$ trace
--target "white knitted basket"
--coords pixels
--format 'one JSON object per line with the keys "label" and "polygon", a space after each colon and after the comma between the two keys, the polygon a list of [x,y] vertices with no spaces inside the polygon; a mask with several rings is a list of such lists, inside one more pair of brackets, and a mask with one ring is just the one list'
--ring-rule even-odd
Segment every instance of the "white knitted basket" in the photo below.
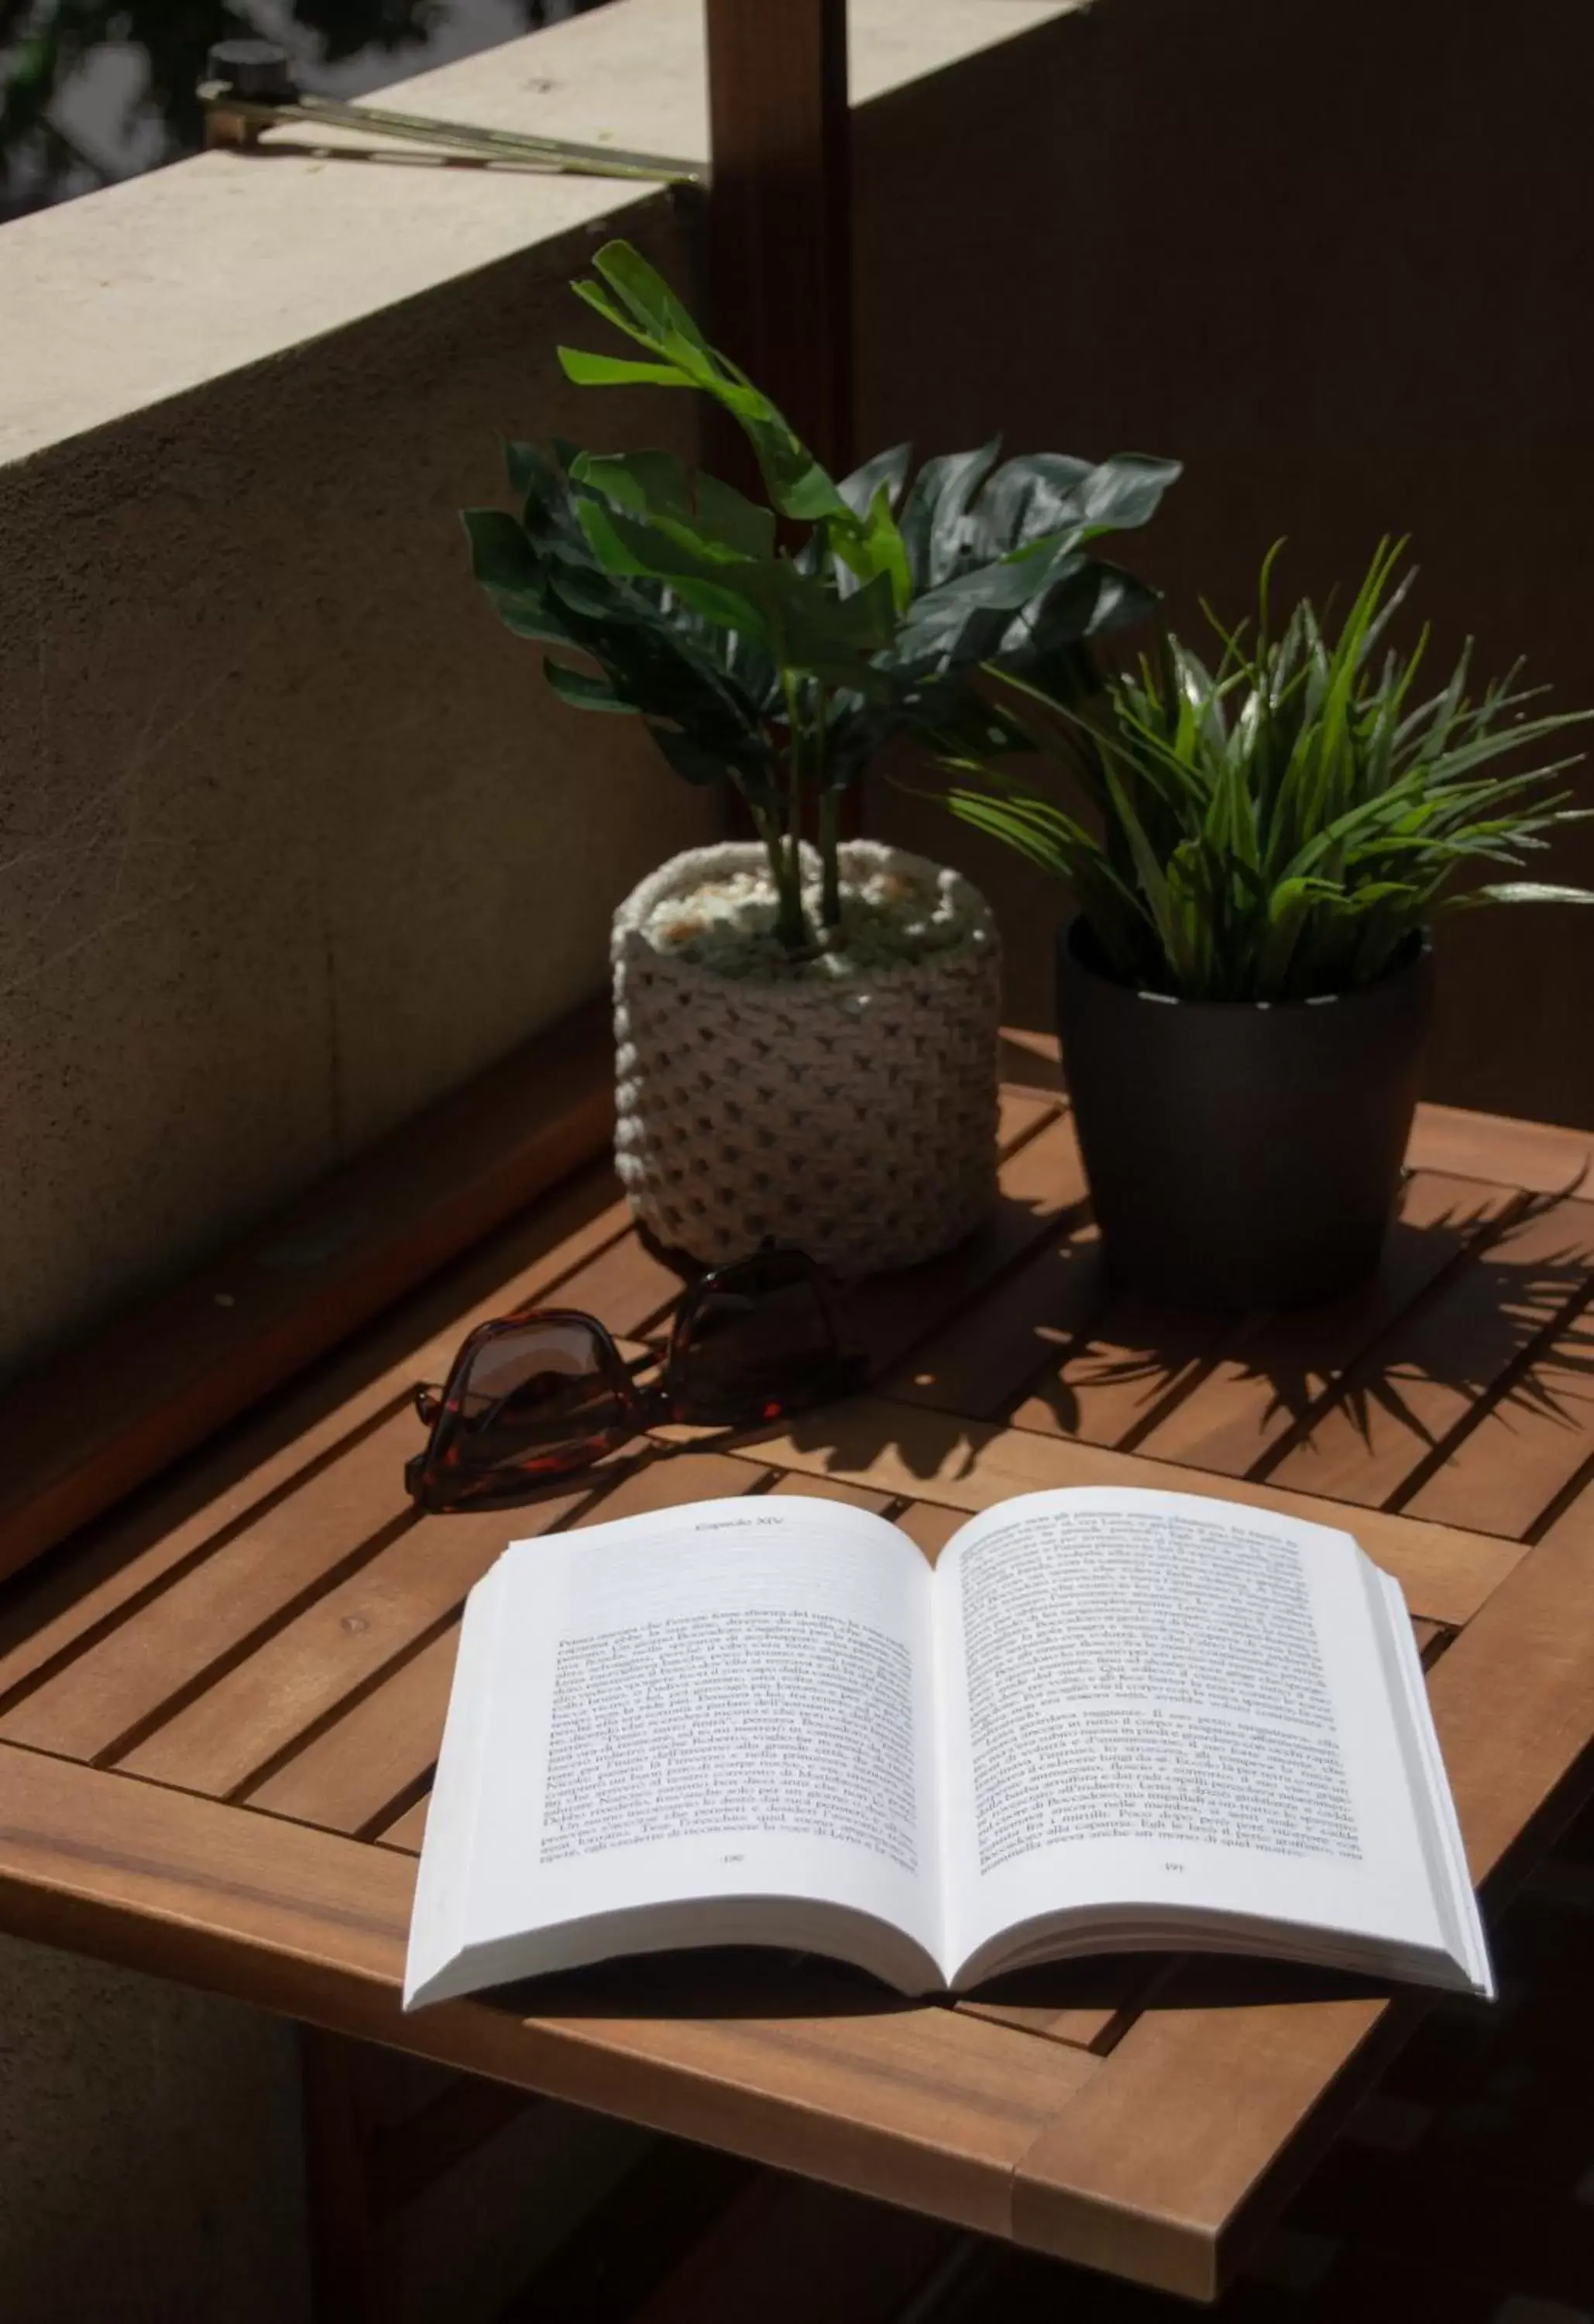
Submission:
{"label": "white knitted basket", "polygon": [[685,852],[640,884],[614,917],[613,948],[617,1055],[616,1167],[635,1215],[662,1245],[712,1265],[744,1257],[769,1235],[797,1244],[826,1268],[851,1277],[913,1265],[954,1245],[987,1213],[995,1190],[1000,947],[990,908],[961,876],[879,844],[857,841],[842,848],[843,882],[884,870],[937,883],[974,930],[972,939],[944,952],[844,980],[761,982],[730,977],[659,951],[644,931],[650,913],[730,874],[761,868],[760,846],[734,844]]}

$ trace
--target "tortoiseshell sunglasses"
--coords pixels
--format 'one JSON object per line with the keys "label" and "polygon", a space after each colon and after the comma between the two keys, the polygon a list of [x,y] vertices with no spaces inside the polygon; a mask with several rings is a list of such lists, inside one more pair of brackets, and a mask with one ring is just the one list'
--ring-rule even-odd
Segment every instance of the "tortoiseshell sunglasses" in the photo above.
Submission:
{"label": "tortoiseshell sunglasses", "polygon": [[628,1440],[666,1421],[747,1428],[854,1391],[865,1379],[866,1359],[845,1346],[831,1293],[815,1263],[799,1250],[767,1246],[748,1259],[710,1270],[690,1286],[677,1307],[668,1350],[657,1380],[643,1383],[635,1376],[657,1360],[651,1352],[628,1362],[600,1320],[578,1310],[529,1310],[480,1324],[463,1342],[442,1388],[421,1384],[415,1390],[416,1409],[431,1432],[425,1448],[405,1465],[406,1489],[423,1509],[438,1512],[511,1503],[539,1482],[587,1467]]}

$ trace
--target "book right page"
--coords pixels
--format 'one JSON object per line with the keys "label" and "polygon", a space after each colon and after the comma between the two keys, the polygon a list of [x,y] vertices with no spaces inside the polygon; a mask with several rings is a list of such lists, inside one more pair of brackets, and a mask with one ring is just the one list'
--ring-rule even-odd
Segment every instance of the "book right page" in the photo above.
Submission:
{"label": "book right page", "polygon": [[1109,1909],[1121,1942],[1138,1920],[1153,1931],[1199,1915],[1344,1932],[1357,1940],[1444,1949],[1453,1936],[1435,1892],[1424,1787],[1388,1678],[1382,1585],[1350,1536],[1251,1508],[1152,1490],[1085,1489],[1019,1497],[975,1518],[942,1556],[935,1588],[951,1965],[969,1965],[997,1939],[1069,1912]]}

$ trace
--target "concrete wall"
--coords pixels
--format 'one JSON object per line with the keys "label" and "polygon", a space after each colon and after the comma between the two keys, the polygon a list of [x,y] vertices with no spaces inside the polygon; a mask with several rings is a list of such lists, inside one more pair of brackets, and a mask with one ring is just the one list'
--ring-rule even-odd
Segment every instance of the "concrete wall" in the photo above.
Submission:
{"label": "concrete wall", "polygon": [[[0,1209],[0,1360],[21,1361],[252,1218],[586,996],[603,978],[608,913],[641,872],[711,828],[712,807],[660,768],[640,725],[568,712],[546,693],[537,650],[502,631],[470,580],[457,506],[502,498],[497,435],[640,425],[634,410],[579,411],[551,351],[590,238],[578,227],[474,273],[442,297],[417,298],[0,469],[0,751],[6,788],[0,981],[0,1117],[8,1126],[7,1201]],[[640,226],[651,255],[676,272],[686,263],[679,213],[656,202]],[[677,401],[648,419],[691,449],[691,414]]]}
{"label": "concrete wall", "polygon": [[[1146,449],[1183,457],[1188,472],[1130,558],[1166,587],[1174,620],[1194,628],[1203,593],[1232,618],[1251,605],[1261,554],[1286,534],[1283,584],[1297,592],[1356,582],[1383,533],[1410,533],[1438,660],[1477,635],[1480,669],[1497,674],[1523,653],[1560,708],[1594,706],[1594,645],[1586,579],[1594,499],[1587,442],[1594,353],[1594,217],[1585,96],[1594,71],[1594,11],[1557,0],[1513,26],[1480,0],[1337,0],[1331,8],[1282,7],[1274,0],[1101,0],[869,116],[859,164],[861,443],[914,434],[926,450],[977,443],[1000,428],[1013,448]],[[1463,1103],[1594,1125],[1594,1050],[1583,1021],[1594,959],[1594,912],[1525,908],[1470,915],[1441,945],[1442,1019],[1428,1065],[1429,1093]],[[1029,1021],[1048,1020],[1053,890],[971,835],[948,841],[943,818],[881,792],[872,819],[893,835],[952,854],[990,889],[1009,940],[1014,1006]],[[1568,838],[1560,875],[1594,883],[1594,825]],[[926,142],[956,165],[926,170]]]}
{"label": "concrete wall", "polygon": [[298,2324],[308,2316],[309,2285],[292,2030],[254,2012],[0,1938],[0,2309],[14,2324]]}

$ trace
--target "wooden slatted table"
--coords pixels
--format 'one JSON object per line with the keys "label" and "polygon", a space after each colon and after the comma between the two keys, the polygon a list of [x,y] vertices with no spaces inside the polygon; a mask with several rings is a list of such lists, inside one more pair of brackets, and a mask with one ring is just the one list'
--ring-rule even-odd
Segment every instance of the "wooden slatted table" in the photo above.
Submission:
{"label": "wooden slatted table", "polygon": [[[1578,1191],[1585,1141],[1566,1131],[1425,1109],[1384,1272],[1361,1296],[1309,1316],[1214,1322],[1156,1313],[1104,1286],[1073,1133],[1045,1042],[1015,1036],[1001,1121],[1000,1208],[976,1239],[927,1269],[861,1287],[852,1305],[876,1365],[870,1394],[755,1441],[664,1441],[515,1515],[418,1516],[404,1499],[401,1464],[419,1439],[406,1391],[439,1370],[469,1322],[536,1296],[590,1309],[631,1342],[659,1334],[679,1285],[637,1240],[598,1157],[364,1332],[9,1582],[0,1607],[0,1923],[15,1932],[221,1990],[326,2029],[604,2110],[1148,2282],[1205,2298],[1414,2014],[1414,2001],[1325,1978],[1152,1959],[1075,1965],[957,2006],[903,2005],[844,1972],[745,1956],[623,1965],[502,2002],[450,2004],[403,2020],[397,2006],[409,1905],[463,1597],[509,1537],[720,1494],[824,1490],[893,1516],[932,1555],[967,1512],[1033,1486],[1133,1480],[1224,1494],[1345,1523],[1404,1583],[1430,1661],[1432,1694],[1475,1875],[1497,1893],[1576,1803],[1594,1738],[1593,1202]],[[256,1293],[292,1344],[270,1238],[240,1254],[235,1286],[162,1307],[171,1409],[219,1415],[170,1351],[202,1325],[244,1334]],[[446,1167],[437,1135],[394,1147],[376,1177],[405,1219],[460,1210],[459,1185],[481,1185],[499,1114],[480,1099]],[[42,1502],[72,1504],[46,1414],[70,1370],[13,1403],[11,1544],[38,1547]],[[315,1276],[315,1204],[295,1227]],[[124,1448],[101,1464],[124,1483],[134,1472]]]}

